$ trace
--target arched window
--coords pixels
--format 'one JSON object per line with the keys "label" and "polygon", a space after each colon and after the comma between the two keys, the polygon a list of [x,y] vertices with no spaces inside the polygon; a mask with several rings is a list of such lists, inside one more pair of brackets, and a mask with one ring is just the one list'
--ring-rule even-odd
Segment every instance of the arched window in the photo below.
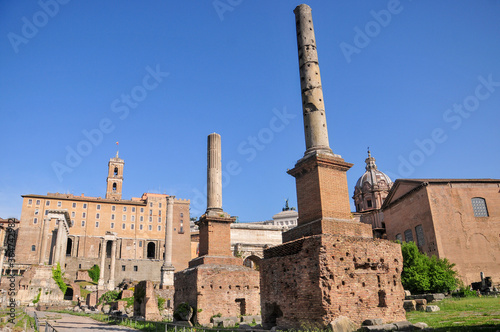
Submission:
{"label": "arched window", "polygon": [[113,183],[112,190],[115,192],[117,189],[117,184],[115,183]]}
{"label": "arched window", "polygon": [[472,199],[472,206],[475,218],[476,217],[489,217],[486,202],[484,198],[476,197]]}
{"label": "arched window", "polygon": [[117,176],[118,174],[118,167],[115,167],[114,170],[114,176]]}
{"label": "arched window", "polygon": [[66,256],[71,256],[72,250],[73,240],[70,238],[69,237],[67,241],[66,252]]}

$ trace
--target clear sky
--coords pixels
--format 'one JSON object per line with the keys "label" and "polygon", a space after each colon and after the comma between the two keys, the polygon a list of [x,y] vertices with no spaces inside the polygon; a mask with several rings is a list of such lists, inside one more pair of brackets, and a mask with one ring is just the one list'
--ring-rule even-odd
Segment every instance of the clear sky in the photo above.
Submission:
{"label": "clear sky", "polygon": [[[22,202],[20,195],[60,192],[105,197],[108,160],[115,155],[118,140],[120,157],[125,160],[123,198],[139,197],[145,192],[164,193],[191,200],[192,215],[198,216],[205,211],[206,161],[206,139],[211,132],[221,133],[224,176],[223,209],[243,221],[267,220],[282,209],[286,198],[296,207],[295,179],[286,173],[305,152],[294,14],[298,1],[229,0],[187,1],[71,1],[65,0],[17,1],[0,1],[0,116],[2,127],[0,175],[0,217],[20,217]],[[500,0],[311,1],[317,43],[331,148],[354,166],[347,172],[350,195],[358,178],[363,174],[368,145],[380,169],[395,178],[499,178],[500,151]]]}

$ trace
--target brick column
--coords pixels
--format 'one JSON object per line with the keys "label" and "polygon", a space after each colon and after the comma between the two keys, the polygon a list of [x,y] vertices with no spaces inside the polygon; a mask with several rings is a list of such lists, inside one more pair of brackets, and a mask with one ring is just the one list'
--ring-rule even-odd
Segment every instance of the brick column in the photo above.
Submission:
{"label": "brick column", "polygon": [[104,274],[105,268],[106,248],[106,240],[104,239],[102,239],[101,244],[101,255],[100,274],[98,284],[98,288],[99,290],[103,290],[104,288]]}
{"label": "brick column", "polygon": [[110,274],[110,275],[108,283],[108,290],[114,290],[115,286],[115,273],[116,253],[117,241],[116,239],[112,241],[111,255]]}
{"label": "brick column", "polygon": [[172,245],[173,223],[173,208],[174,204],[175,196],[168,196],[167,199],[167,214],[165,232],[165,249],[164,262],[161,268],[161,278],[160,289],[166,289],[174,284],[174,272],[175,268],[172,264]]}

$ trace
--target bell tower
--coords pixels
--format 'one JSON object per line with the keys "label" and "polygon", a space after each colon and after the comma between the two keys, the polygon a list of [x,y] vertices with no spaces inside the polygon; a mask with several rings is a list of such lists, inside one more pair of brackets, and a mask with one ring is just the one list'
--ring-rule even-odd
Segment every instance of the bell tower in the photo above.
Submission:
{"label": "bell tower", "polygon": [[121,200],[122,196],[123,172],[124,165],[124,161],[118,157],[118,150],[114,158],[111,158],[108,164],[108,173],[107,182],[106,199]]}

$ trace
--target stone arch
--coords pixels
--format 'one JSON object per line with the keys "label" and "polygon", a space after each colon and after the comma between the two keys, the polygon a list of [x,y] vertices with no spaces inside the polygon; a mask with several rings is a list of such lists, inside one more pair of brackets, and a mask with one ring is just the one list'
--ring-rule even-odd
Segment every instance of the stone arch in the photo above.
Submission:
{"label": "stone arch", "polygon": [[66,293],[64,295],[64,300],[68,300],[72,301],[73,299],[73,289],[71,285],[67,285]]}
{"label": "stone arch", "polygon": [[260,264],[261,258],[255,255],[250,255],[244,259],[243,265],[254,269],[258,271],[260,268]]}

